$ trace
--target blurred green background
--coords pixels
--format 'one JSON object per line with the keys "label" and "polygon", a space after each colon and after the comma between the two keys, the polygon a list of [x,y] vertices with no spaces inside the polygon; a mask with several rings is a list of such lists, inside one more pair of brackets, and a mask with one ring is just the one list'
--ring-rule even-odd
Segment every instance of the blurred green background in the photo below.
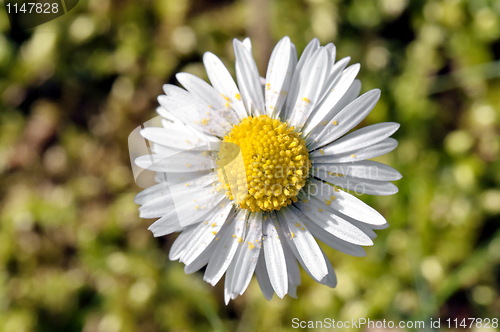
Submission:
{"label": "blurred green background", "polygon": [[[500,159],[500,1],[488,0],[361,0],[353,1],[327,0],[246,0],[135,1],[83,0],[65,16],[30,30],[11,28],[3,6],[0,15],[0,332],[47,331],[113,332],[118,331],[293,331],[291,319],[321,320],[327,317],[342,320],[365,318],[401,321],[473,317],[500,318]],[[132,179],[126,138],[135,127],[155,116],[156,100],[164,83],[175,83],[175,72],[186,71],[206,78],[201,61],[203,52],[212,51],[233,70],[232,38],[251,37],[262,75],[272,46],[285,35],[290,36],[300,53],[311,38],[318,37],[322,43],[335,42],[340,57],[349,56],[361,65],[360,77],[364,90],[382,88],[381,102],[364,122],[395,121],[402,125],[396,136],[401,146],[382,160],[402,172],[398,194],[390,197],[361,197],[385,216],[392,227],[381,231],[366,257],[358,258],[327,250],[338,275],[338,286],[334,290],[316,283],[304,273],[297,298],[265,300],[254,279],[245,294],[225,307],[222,282],[214,288],[202,281],[202,274],[184,275],[182,263],[168,261],[167,254],[175,235],[154,239],[147,228],[152,221],[140,219],[133,198],[141,190]]]}

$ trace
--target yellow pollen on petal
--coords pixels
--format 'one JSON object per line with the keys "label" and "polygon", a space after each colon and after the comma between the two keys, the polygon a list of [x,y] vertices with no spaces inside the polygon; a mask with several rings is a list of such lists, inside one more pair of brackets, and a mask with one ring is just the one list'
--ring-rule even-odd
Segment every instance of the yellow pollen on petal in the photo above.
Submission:
{"label": "yellow pollen on petal", "polygon": [[333,126],[334,125],[338,125],[338,121],[335,120],[331,122]]}
{"label": "yellow pollen on petal", "polygon": [[330,206],[331,204],[336,198],[335,196],[330,196],[330,199],[326,199],[324,200],[326,205]]}
{"label": "yellow pollen on petal", "polygon": [[238,124],[234,125],[230,132],[224,137],[217,157],[217,170],[220,187],[224,189],[227,196],[241,208],[247,209],[253,212],[279,210],[297,200],[297,194],[305,184],[309,174],[311,164],[305,142],[295,128],[291,127],[277,119],[272,119],[266,115],[255,117],[247,117]]}
{"label": "yellow pollen on petal", "polygon": [[238,92],[236,95],[235,93],[235,97],[237,100],[241,100],[241,96]]}
{"label": "yellow pollen on petal", "polygon": [[308,97],[303,97],[301,100],[307,103],[310,103],[311,102],[310,99],[306,98]]}
{"label": "yellow pollen on petal", "polygon": [[345,177],[345,175],[343,174],[332,172],[328,172],[328,176],[329,175],[333,177]]}

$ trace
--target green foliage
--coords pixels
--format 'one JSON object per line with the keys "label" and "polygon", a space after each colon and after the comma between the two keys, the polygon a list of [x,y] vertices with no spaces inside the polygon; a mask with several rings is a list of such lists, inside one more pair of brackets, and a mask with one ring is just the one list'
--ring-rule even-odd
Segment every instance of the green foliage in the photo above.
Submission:
{"label": "green foliage", "polygon": [[[3,11],[0,17],[0,332],[47,331],[289,331],[294,317],[306,320],[371,318],[399,321],[436,318],[495,317],[500,311],[500,234],[498,223],[500,208],[500,61],[500,6],[493,0],[442,0],[430,1],[384,0],[341,1],[337,0],[260,1],[269,7],[269,32],[262,36],[252,1],[116,1],[90,0],[81,2],[67,15],[28,31],[12,30]],[[384,215],[392,227],[377,232],[379,236],[364,258],[351,257],[325,248],[338,274],[338,288],[329,290],[303,274],[297,298],[265,300],[254,279],[244,296],[224,306],[222,282],[214,288],[202,280],[202,274],[185,275],[181,263],[167,261],[168,249],[176,236],[154,239],[147,229],[150,221],[140,220],[133,197],[139,191],[130,172],[127,137],[134,128],[153,117],[162,84],[175,81],[174,74],[183,70],[206,78],[201,62],[203,51],[217,53],[230,68],[234,62],[230,41],[250,34],[262,74],[271,45],[288,34],[300,52],[312,37],[336,44],[338,57],[348,56],[362,65],[360,75],[364,91],[377,87],[383,91],[381,101],[363,124],[385,121],[401,122],[398,150],[380,159],[402,172],[398,194],[390,197],[361,197]]]}

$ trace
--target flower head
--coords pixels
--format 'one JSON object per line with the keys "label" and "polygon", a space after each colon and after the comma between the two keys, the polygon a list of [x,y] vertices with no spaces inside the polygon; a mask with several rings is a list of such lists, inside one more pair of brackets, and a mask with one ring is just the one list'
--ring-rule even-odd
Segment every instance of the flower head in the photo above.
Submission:
{"label": "flower head", "polygon": [[299,264],[318,282],[333,287],[337,284],[334,270],[315,239],[348,254],[359,256],[365,254],[361,246],[373,245],[374,230],[386,227],[386,221],[379,213],[345,190],[371,195],[389,195],[397,192],[397,187],[390,182],[401,178],[400,173],[387,165],[367,160],[393,151],[398,142],[390,137],[400,126],[395,123],[380,123],[352,131],[369,113],[379,99],[380,90],[371,90],[359,96],[361,85],[355,78],[359,70],[359,64],[348,66],[349,58],[335,60],[336,52],[333,43],[321,47],[316,39],[310,42],[299,59],[289,38],[285,37],[276,46],[271,56],[265,79],[260,77],[253,59],[249,40],[234,41],[237,85],[221,61],[211,53],[204,54],[204,62],[211,84],[187,73],[176,74],[184,89],[171,85],[164,85],[165,95],[160,96],[158,112],[162,118],[162,127],[144,128],[141,135],[152,143],[152,153],[136,159],[136,165],[155,172],[157,183],[138,194],[136,198],[142,218],[160,218],[149,227],[156,237],[180,231],[170,251],[169,258],[185,263],[185,273],[193,273],[206,265],[204,279],[214,285],[225,275],[225,303],[245,292],[254,273],[265,296],[269,299],[275,293],[280,297],[289,294],[296,297],[296,288],[300,283]]}

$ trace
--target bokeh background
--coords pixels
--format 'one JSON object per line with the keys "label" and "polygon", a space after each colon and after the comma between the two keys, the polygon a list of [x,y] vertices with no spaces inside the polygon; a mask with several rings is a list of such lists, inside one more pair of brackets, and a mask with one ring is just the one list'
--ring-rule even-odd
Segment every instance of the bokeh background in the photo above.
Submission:
{"label": "bokeh background", "polygon": [[[124,331],[292,331],[292,317],[308,320],[328,318],[347,320],[364,318],[401,321],[473,317],[500,318],[500,160],[500,2],[492,0],[446,0],[424,1],[394,0],[245,0],[177,0],[139,1],[82,0],[73,10],[58,19],[27,31],[10,26],[3,6],[0,13],[0,332],[57,331],[113,332]],[[361,197],[386,216],[391,226],[381,232],[366,257],[359,258],[327,250],[340,280],[334,290],[318,284],[304,273],[297,298],[265,300],[254,279],[245,295],[225,306],[221,282],[216,288],[202,281],[202,274],[184,275],[182,263],[168,261],[167,254],[175,235],[154,239],[147,228],[153,220],[140,220],[133,198],[141,189],[133,182],[126,139],[133,129],[155,116],[156,100],[164,83],[175,83],[175,72],[186,71],[206,78],[201,61],[204,51],[216,53],[233,70],[232,39],[250,36],[262,75],[272,46],[284,35],[290,36],[300,53],[311,38],[318,37],[322,43],[335,42],[340,57],[349,56],[363,67],[359,75],[365,91],[377,87],[382,89],[381,101],[363,124],[385,121],[398,121],[402,127],[395,135],[401,146],[382,160],[401,171],[400,192],[392,197]]]}

